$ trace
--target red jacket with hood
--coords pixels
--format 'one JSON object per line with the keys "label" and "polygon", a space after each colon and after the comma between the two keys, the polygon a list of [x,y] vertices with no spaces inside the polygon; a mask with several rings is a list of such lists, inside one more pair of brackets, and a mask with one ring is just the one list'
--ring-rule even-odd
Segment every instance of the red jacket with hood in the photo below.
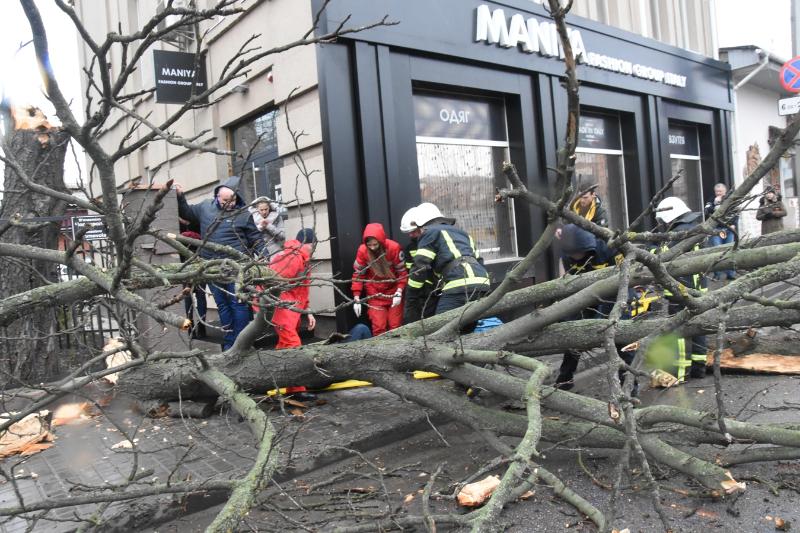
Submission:
{"label": "red jacket with hood", "polygon": [[[284,249],[271,257],[270,268],[283,278],[294,281],[297,285],[281,293],[279,298],[283,301],[294,302],[292,306],[299,309],[307,309],[309,304],[310,273],[306,270],[310,257],[304,246],[298,240],[289,240],[284,243]],[[303,277],[302,282],[297,279]]]}
{"label": "red jacket with hood", "polygon": [[[408,274],[404,264],[402,247],[396,242],[387,238],[383,226],[379,223],[369,223],[364,230],[362,243],[359,247],[353,267],[354,271],[352,282],[352,292],[354,296],[360,296],[365,285],[367,296],[374,297],[369,301],[376,305],[390,305],[392,297],[398,289],[402,289],[407,285]],[[375,238],[382,245],[386,259],[390,266],[392,273],[390,277],[380,277],[371,266],[371,260],[365,242],[370,237]]]}

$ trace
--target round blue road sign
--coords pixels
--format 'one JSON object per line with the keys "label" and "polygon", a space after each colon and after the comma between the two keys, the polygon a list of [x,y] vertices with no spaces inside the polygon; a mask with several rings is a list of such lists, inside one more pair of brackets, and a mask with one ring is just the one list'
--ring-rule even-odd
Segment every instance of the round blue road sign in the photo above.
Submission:
{"label": "round blue road sign", "polygon": [[786,91],[794,93],[800,92],[800,55],[790,60],[783,65],[780,71],[780,81],[782,86]]}

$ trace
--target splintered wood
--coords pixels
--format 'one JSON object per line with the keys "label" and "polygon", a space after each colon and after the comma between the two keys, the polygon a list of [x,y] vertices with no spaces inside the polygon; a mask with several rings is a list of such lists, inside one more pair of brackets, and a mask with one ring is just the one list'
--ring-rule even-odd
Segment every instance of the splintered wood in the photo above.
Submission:
{"label": "splintered wood", "polygon": [[[28,415],[19,421],[13,424],[6,430],[0,433],[0,459],[16,454],[31,455],[51,446],[52,436],[49,430],[50,426],[49,418],[50,414],[47,410]],[[0,418],[0,423],[9,421],[8,413],[4,413]]]}
{"label": "splintered wood", "polygon": [[[729,349],[724,349],[721,355],[720,362],[720,368],[724,369],[760,373],[794,375],[800,375],[800,355],[795,356],[789,355],[759,354],[752,354],[741,356],[734,355],[733,351]],[[707,365],[712,366],[714,358],[712,351],[707,358]]]}

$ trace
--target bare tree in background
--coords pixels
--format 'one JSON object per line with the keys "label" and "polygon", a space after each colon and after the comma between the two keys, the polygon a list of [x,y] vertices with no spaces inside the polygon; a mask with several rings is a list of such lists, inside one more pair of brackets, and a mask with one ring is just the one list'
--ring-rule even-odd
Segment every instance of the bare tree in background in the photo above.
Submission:
{"label": "bare tree in background", "polygon": [[[240,298],[258,298],[262,309],[230,350],[222,354],[193,349],[180,352],[149,351],[135,335],[127,335],[118,351],[131,351],[133,359],[106,370],[98,370],[93,359],[56,383],[38,386],[17,374],[7,401],[17,396],[33,399],[0,425],[1,430],[70,393],[78,393],[104,375],[123,370],[117,390],[162,407],[168,401],[219,395],[248,423],[259,449],[251,468],[237,480],[171,480],[140,485],[141,476],[134,471],[126,484],[103,490],[89,490],[77,498],[26,503],[21,500],[0,508],[1,515],[37,520],[54,510],[95,503],[101,511],[113,502],[136,500],[158,494],[182,494],[217,491],[230,495],[209,530],[236,530],[278,467],[276,429],[248,392],[301,383],[312,385],[336,379],[361,378],[470,427],[496,449],[505,468],[500,485],[483,508],[465,515],[383,516],[387,525],[453,523],[484,531],[494,528],[503,507],[537,484],[546,484],[605,532],[614,525],[613,505],[627,467],[645,471],[654,505],[665,529],[669,529],[650,464],[664,465],[694,478],[709,495],[725,496],[745,489],[725,467],[742,462],[800,458],[800,428],[758,425],[726,418],[723,411],[704,413],[677,407],[634,407],[630,379],[621,387],[615,376],[620,368],[642,377],[646,346],[658,335],[673,331],[685,335],[800,323],[800,305],[793,299],[764,300],[751,296],[756,290],[800,275],[800,232],[789,231],[727,247],[692,251],[712,231],[716,221],[739,207],[756,184],[795,140],[800,121],[790,123],[759,166],[704,225],[680,234],[605,230],[567,209],[570,196],[580,107],[576,67],[564,20],[569,7],[550,0],[550,11],[558,27],[566,62],[565,86],[569,99],[567,134],[558,156],[556,189],[550,198],[527,189],[511,164],[505,168],[511,187],[498,193],[498,199],[514,198],[532,203],[548,216],[548,226],[532,249],[489,297],[457,310],[394,331],[364,343],[337,345],[316,344],[284,351],[256,350],[252,344],[269,330],[270,310],[280,303],[271,295],[298,282],[278,278],[262,264],[232,249],[217,246],[228,258],[200,261],[186,245],[216,246],[150,230],[172,182],[167,183],[136,216],[126,215],[117,193],[115,163],[158,140],[228,156],[229,151],[202,145],[197,138],[182,138],[169,131],[186,112],[214,101],[258,59],[295,47],[323,43],[362,29],[343,26],[324,36],[312,29],[295,42],[268,50],[259,49],[255,38],[246,41],[219,78],[160,123],[139,115],[124,87],[145,51],[167,34],[218,17],[238,17],[242,10],[234,0],[220,0],[211,10],[168,6],[133,35],[108,34],[103,42],[93,40],[66,1],[55,1],[72,19],[94,57],[86,117],[73,116],[51,72],[44,69],[45,83],[63,126],[52,140],[66,136],[81,146],[92,160],[100,192],[94,200],[77,198],[63,191],[56,166],[38,165],[6,135],[3,160],[18,185],[56,212],[67,202],[105,216],[115,266],[109,271],[83,261],[74,248],[59,252],[42,242],[15,240],[28,226],[4,227],[0,243],[1,273],[13,262],[34,260],[37,273],[63,264],[81,274],[81,279],[5,292],[0,303],[0,326],[25,322],[59,304],[86,301],[100,295],[167,328],[188,329],[186,318],[169,310],[172,302],[141,298],[138,289],[216,281],[236,283]],[[511,292],[511,287],[550,246],[558,222],[571,222],[604,239],[624,256],[620,265]],[[619,471],[608,512],[598,509],[538,462],[544,441],[567,447],[621,449]],[[545,386],[550,370],[536,355],[600,348],[610,380],[602,400]],[[678,314],[641,321],[621,321],[629,286],[649,283],[669,289],[686,308]],[[409,370],[431,370],[460,383],[526,402],[524,415],[477,404],[439,385],[410,379]],[[148,234],[192,261],[151,267],[134,255],[135,241]],[[748,273],[717,291],[699,294],[680,284],[679,276],[730,269]],[[746,452],[732,451],[716,463],[697,458],[676,443],[703,442],[726,445],[743,441],[763,445]],[[112,152],[97,141],[114,112],[133,118],[140,135],[128,137]],[[521,317],[489,332],[461,336],[460,326],[485,316],[521,310]],[[38,59],[48,65],[48,39],[33,0],[21,0],[32,29]],[[610,317],[596,320],[562,321],[603,300],[616,302]],[[639,342],[639,350],[630,367],[620,360],[613,346]],[[120,49],[124,59],[116,79],[109,75],[110,50]],[[652,244],[678,240],[680,244],[661,256],[649,253]],[[522,438],[514,448],[498,438],[509,435]],[[300,180],[312,172],[298,161]],[[658,196],[641,217],[653,214]],[[3,197],[2,213],[14,211]],[[745,298],[751,305],[731,307]],[[198,53],[205,46],[201,36],[197,41]],[[543,409],[560,416],[544,418]]]}

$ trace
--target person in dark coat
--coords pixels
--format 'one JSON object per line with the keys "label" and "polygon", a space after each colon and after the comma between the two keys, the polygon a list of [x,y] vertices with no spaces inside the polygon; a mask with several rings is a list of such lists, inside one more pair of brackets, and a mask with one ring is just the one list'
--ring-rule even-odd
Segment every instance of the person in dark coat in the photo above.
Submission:
{"label": "person in dark coat", "polygon": [[757,211],[756,218],[761,221],[761,232],[763,235],[784,230],[783,219],[787,213],[780,194],[776,193],[775,188],[767,187],[765,195],[759,201],[760,206]]}
{"label": "person in dark coat", "polygon": [[[608,215],[601,199],[596,193],[599,185],[593,177],[583,178],[576,188],[577,192],[575,199],[570,206],[570,210],[582,217],[602,227],[608,227]],[[557,228],[555,235],[556,239],[560,239],[562,235],[562,228]]]}
{"label": "person in dark coat", "polygon": [[[708,243],[711,248],[712,247],[734,242],[734,235],[737,230],[738,224],[738,214],[732,213],[731,210],[724,221],[719,222],[716,228],[717,234],[710,236]],[[710,217],[727,197],[729,193],[726,185],[722,183],[717,183],[714,188],[715,197],[705,204],[704,210],[706,220]],[[727,271],[715,274],[715,278],[719,280],[726,278],[732,280],[737,277],[734,270]]]}
{"label": "person in dark coat", "polygon": [[[263,253],[262,234],[255,225],[243,199],[238,192],[240,177],[232,176],[223,183],[215,187],[213,197],[197,204],[189,205],[180,187],[176,185],[179,211],[180,217],[199,227],[201,239],[211,243],[225,245],[248,255]],[[222,350],[228,350],[240,333],[252,319],[252,312],[249,303],[240,301],[235,294],[235,283],[214,283],[209,286],[217,306],[221,324],[225,333]],[[227,257],[224,253],[214,251],[202,246],[199,251],[200,258],[209,259]]]}
{"label": "person in dark coat", "polygon": [[[604,241],[593,234],[573,224],[567,224],[562,228],[561,245],[562,252],[561,259],[566,275],[576,275],[614,265],[614,254],[608,247]],[[569,350],[565,350],[555,386],[562,390],[571,390],[574,386],[574,375],[580,359],[580,352]],[[613,305],[608,302],[604,302],[586,309],[567,320],[573,320],[606,318],[611,311]],[[618,354],[628,365],[633,361],[634,353],[621,351],[618,346]],[[634,384],[634,395],[638,394],[638,387]],[[620,382],[624,374],[620,373]]]}

